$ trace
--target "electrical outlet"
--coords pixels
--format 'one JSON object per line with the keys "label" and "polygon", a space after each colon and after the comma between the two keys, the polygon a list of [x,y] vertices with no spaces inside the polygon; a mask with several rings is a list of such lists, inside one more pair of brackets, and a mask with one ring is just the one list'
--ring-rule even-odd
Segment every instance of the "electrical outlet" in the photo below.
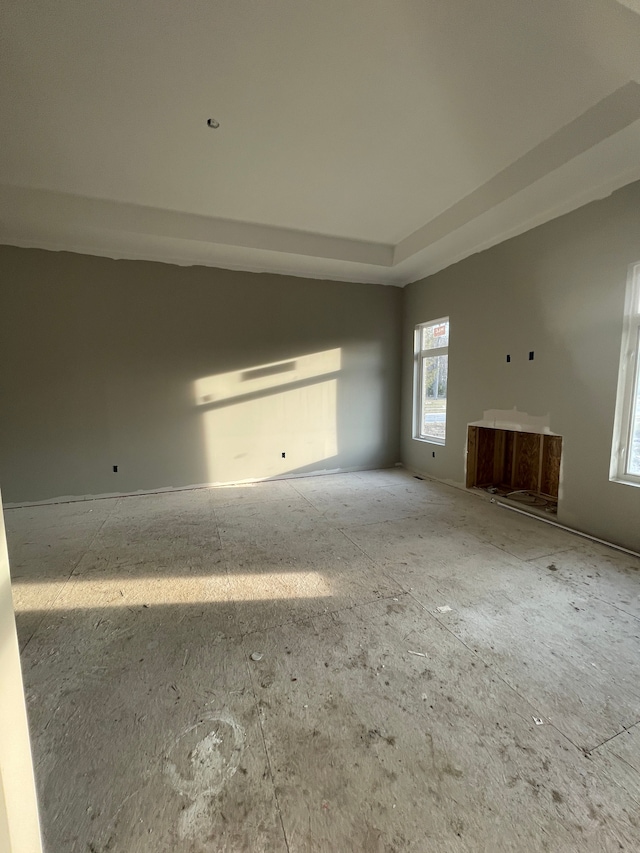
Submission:
{"label": "electrical outlet", "polygon": [[284,452],[283,451],[281,455],[283,459],[286,458],[286,453]]}
{"label": "electrical outlet", "polygon": [[113,465],[113,472],[116,473],[118,472],[118,465]]}

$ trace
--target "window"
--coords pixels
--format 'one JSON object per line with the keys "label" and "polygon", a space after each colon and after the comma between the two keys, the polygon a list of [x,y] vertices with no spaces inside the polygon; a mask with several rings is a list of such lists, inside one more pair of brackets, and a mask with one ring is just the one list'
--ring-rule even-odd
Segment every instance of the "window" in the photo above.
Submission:
{"label": "window", "polygon": [[619,373],[613,448],[611,470],[611,479],[640,486],[640,263],[631,268],[628,282]]}
{"label": "window", "polygon": [[414,438],[445,445],[448,366],[449,318],[444,318],[418,325],[415,330],[414,353],[414,374],[415,380],[414,403]]}

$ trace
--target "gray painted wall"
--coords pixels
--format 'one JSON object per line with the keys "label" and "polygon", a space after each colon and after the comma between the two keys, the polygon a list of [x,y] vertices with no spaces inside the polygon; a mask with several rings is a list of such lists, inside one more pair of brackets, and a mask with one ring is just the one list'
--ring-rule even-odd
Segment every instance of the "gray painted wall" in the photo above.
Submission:
{"label": "gray painted wall", "polygon": [[[640,183],[632,186],[466,260],[406,289],[310,280],[0,247],[0,479],[7,502],[36,501],[60,496],[102,494],[327,470],[390,465],[399,458],[399,359],[402,351],[402,460],[413,469],[460,485],[465,480],[466,427],[489,409],[513,409],[549,419],[550,428],[565,437],[558,521],[631,548],[640,549],[640,489],[608,481],[627,268],[640,259]],[[451,318],[449,413],[445,448],[412,440],[412,331],[415,324],[445,315]]]}
{"label": "gray painted wall", "polygon": [[102,494],[283,475],[287,473],[391,465],[399,459],[401,290],[389,287],[329,282],[137,261],[125,261],[4,246],[0,248],[0,480],[6,502],[34,501],[61,496]]}
{"label": "gray painted wall", "polygon": [[[402,457],[405,464],[415,470],[462,485],[465,479],[466,424],[482,418],[485,409],[514,409],[536,416],[548,416],[551,429],[564,437],[558,522],[640,551],[640,488],[608,481],[626,284],[629,264],[640,260],[640,183],[634,183],[602,201],[598,201],[465,260],[404,290]],[[447,315],[450,319],[448,414],[446,447],[439,447],[412,439],[413,328],[416,324]],[[536,352],[533,362],[528,360],[529,350]],[[506,364],[506,354],[511,353],[512,363]]]}

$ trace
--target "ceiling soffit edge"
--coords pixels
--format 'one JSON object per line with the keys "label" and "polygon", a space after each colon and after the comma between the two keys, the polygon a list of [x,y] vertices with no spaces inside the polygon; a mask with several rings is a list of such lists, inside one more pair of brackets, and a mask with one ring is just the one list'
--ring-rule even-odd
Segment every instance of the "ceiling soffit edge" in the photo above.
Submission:
{"label": "ceiling soffit edge", "polygon": [[[0,242],[47,247],[115,256],[135,257],[136,248],[131,243],[132,235],[147,247],[137,256],[161,260],[164,253],[170,263],[192,263],[304,275],[403,285],[434,272],[433,263],[420,264],[426,272],[416,272],[415,262],[426,257],[429,248],[446,242],[457,232],[468,247],[459,246],[449,263],[513,235],[514,226],[502,227],[491,237],[485,235],[482,247],[464,237],[468,226],[574,161],[586,152],[600,146],[640,120],[640,84],[632,80],[610,94],[465,197],[395,245],[379,243],[161,209],[103,199],[88,198],[49,190],[5,185],[0,187]],[[577,191],[561,213],[609,193],[620,186],[618,175],[594,188],[593,175],[586,174],[586,180],[592,179],[581,202]],[[546,219],[540,207],[514,227],[517,234]],[[163,240],[174,249],[163,252],[160,244]],[[547,220],[561,214],[548,210]],[[233,249],[245,249],[245,255],[233,253]],[[290,255],[290,261],[276,261]],[[56,237],[45,237],[48,231]]]}

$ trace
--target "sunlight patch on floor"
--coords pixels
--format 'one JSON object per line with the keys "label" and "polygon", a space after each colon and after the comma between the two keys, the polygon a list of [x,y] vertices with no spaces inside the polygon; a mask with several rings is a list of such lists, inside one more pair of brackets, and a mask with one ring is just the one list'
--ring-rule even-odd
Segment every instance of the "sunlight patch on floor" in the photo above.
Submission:
{"label": "sunlight patch on floor", "polygon": [[212,577],[182,577],[178,576],[134,578],[74,578],[64,592],[65,581],[35,583],[13,582],[14,609],[19,613],[45,609],[64,610],[183,604],[201,604],[238,601],[264,601],[330,597],[332,593],[331,585],[320,572],[308,571],[304,572],[279,572],[220,575]]}

